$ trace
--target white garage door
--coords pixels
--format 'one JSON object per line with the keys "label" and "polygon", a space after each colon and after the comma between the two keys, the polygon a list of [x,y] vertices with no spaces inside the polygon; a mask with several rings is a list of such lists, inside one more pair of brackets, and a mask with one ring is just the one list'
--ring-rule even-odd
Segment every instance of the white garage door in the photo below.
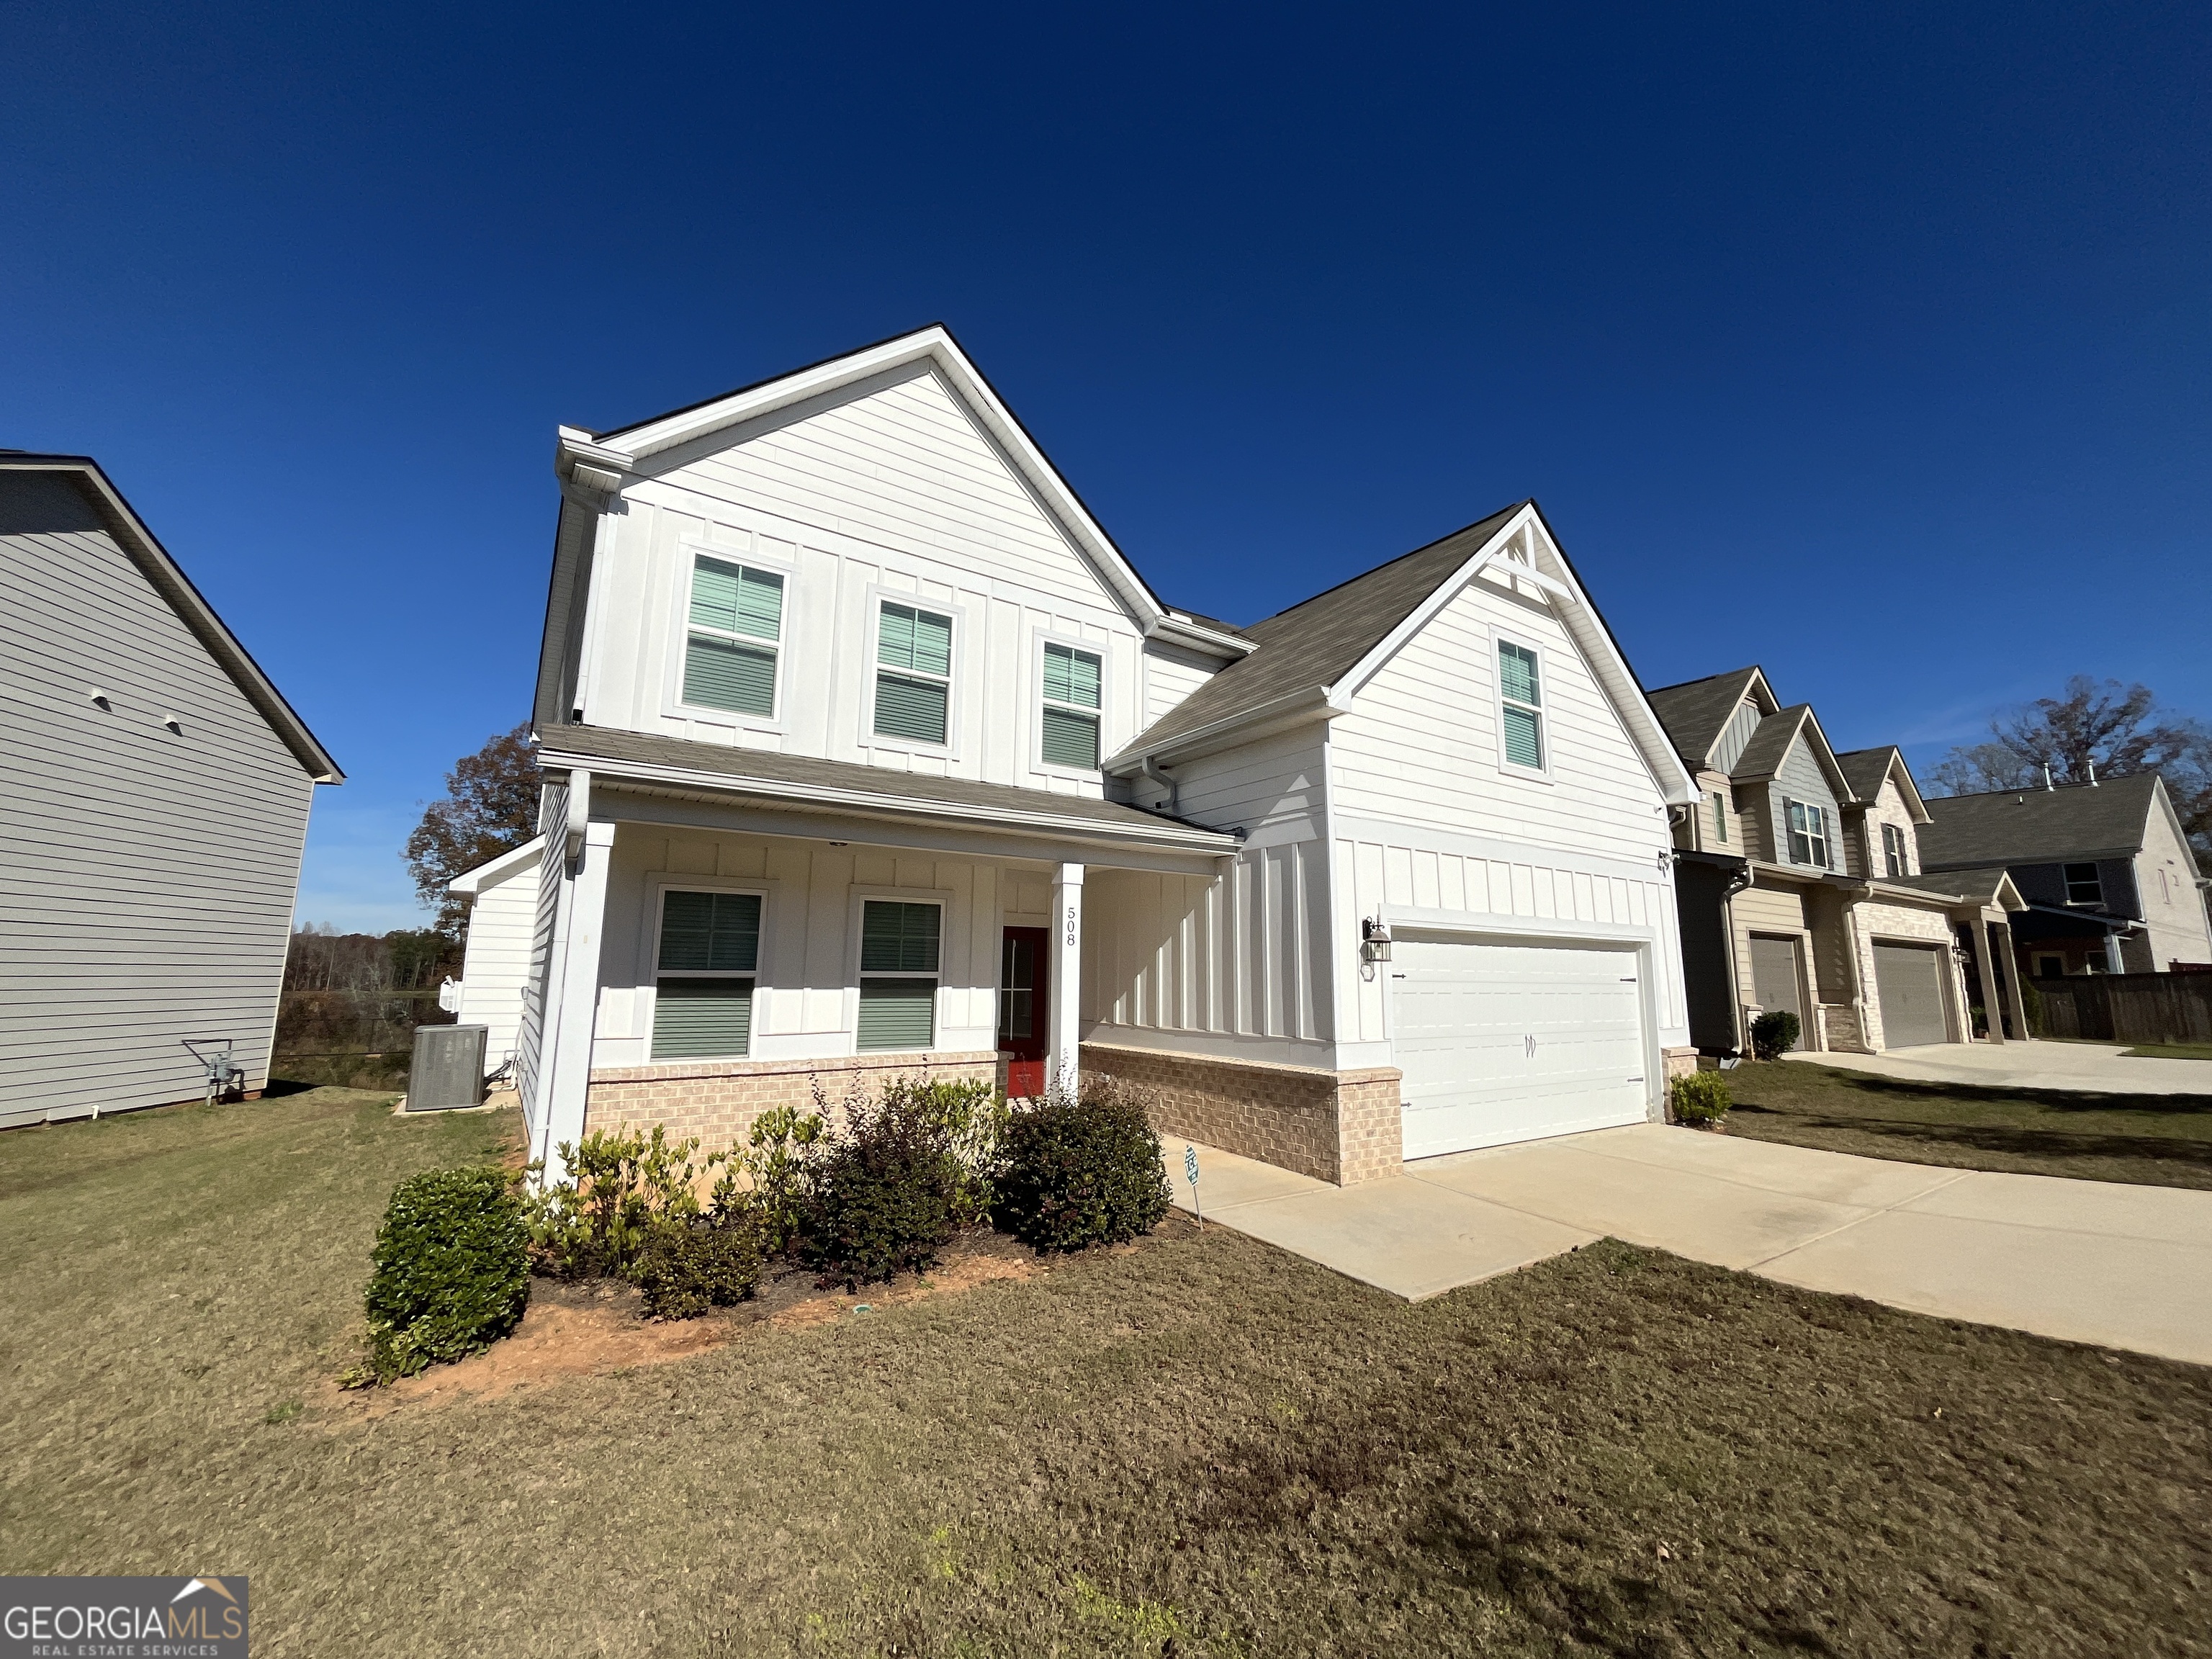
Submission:
{"label": "white garage door", "polygon": [[1404,939],[1395,945],[1393,973],[1395,1054],[1403,1073],[1404,1156],[1409,1158],[1644,1121],[1648,1097],[1638,957],[1632,951],[1555,945]]}

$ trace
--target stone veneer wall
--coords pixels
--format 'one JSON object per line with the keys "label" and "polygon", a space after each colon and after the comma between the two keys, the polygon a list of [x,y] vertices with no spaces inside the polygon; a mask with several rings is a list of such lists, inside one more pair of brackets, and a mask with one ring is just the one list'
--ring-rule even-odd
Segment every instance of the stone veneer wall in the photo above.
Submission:
{"label": "stone veneer wall", "polygon": [[587,1097],[585,1132],[665,1125],[673,1138],[697,1137],[709,1152],[742,1143],[756,1117],[778,1106],[811,1107],[816,1080],[834,1106],[854,1087],[872,1097],[889,1078],[905,1076],[931,1080],[972,1078],[995,1083],[1000,1058],[994,1051],[874,1054],[798,1060],[739,1060],[660,1062],[641,1066],[603,1068],[592,1072]]}
{"label": "stone veneer wall", "polygon": [[1155,1127],[1326,1181],[1347,1186],[1396,1174],[1402,1159],[1401,1072],[1390,1067],[1345,1071],[1240,1061],[1098,1043],[1084,1043],[1079,1063],[1085,1071],[1113,1075],[1155,1096]]}
{"label": "stone veneer wall", "polygon": [[1677,1077],[1692,1074],[1698,1070],[1698,1049],[1693,1046],[1662,1048],[1662,1078],[1670,1080]]}

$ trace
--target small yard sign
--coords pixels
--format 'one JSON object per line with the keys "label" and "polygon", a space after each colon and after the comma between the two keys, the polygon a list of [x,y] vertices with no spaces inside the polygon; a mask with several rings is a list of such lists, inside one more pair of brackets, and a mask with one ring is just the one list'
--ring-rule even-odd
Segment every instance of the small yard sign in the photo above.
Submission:
{"label": "small yard sign", "polygon": [[1202,1231],[1202,1208],[1200,1204],[1198,1191],[1200,1170],[1194,1146],[1187,1144],[1184,1159],[1184,1169],[1186,1178],[1191,1188],[1194,1212],[1199,1227]]}

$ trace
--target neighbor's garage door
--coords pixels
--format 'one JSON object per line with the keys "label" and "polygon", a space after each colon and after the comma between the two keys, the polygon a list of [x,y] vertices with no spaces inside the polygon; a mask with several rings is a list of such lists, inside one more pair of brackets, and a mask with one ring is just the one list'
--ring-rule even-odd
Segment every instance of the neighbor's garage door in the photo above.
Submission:
{"label": "neighbor's garage door", "polygon": [[1648,1100],[1638,958],[1633,951],[1548,945],[1401,939],[1389,969],[1393,975],[1395,1054],[1402,1073],[1404,1157],[1410,1158],[1643,1121]]}
{"label": "neighbor's garage door", "polygon": [[1950,1040],[1942,1004],[1941,947],[1875,944],[1873,948],[1886,1048],[1946,1042]]}

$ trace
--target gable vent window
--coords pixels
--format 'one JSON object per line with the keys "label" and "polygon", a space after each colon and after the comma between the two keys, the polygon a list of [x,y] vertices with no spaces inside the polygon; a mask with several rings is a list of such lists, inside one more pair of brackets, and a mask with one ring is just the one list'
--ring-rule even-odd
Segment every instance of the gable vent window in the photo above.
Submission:
{"label": "gable vent window", "polygon": [[1504,760],[1511,764],[1539,770],[1546,765],[1539,659],[1534,650],[1506,641],[1498,642],[1503,747]]}
{"label": "gable vent window", "polygon": [[1711,797],[1712,826],[1716,844],[1726,845],[1729,839],[1725,792],[1715,791]]}
{"label": "gable vent window", "polygon": [[1893,824],[1883,824],[1882,839],[1887,875],[1895,878],[1911,874],[1905,833],[1901,828]]}
{"label": "gable vent window", "polygon": [[908,605],[885,602],[880,611],[873,730],[878,736],[941,745],[947,741],[952,619]]}
{"label": "gable vent window", "polygon": [[1095,771],[1099,762],[1102,660],[1097,655],[1048,641],[1043,648],[1042,741],[1042,758],[1047,764]]}
{"label": "gable vent window", "polygon": [[866,901],[863,906],[860,994],[855,1047],[860,1051],[921,1050],[934,1046],[933,1011],[939,963],[941,907],[934,902]]}
{"label": "gable vent window", "polygon": [[2092,863],[2067,863],[2063,867],[2068,903],[2076,905],[2098,905],[2105,902],[2097,866]]}
{"label": "gable vent window", "polygon": [[1792,801],[1785,803],[1791,861],[1795,863],[1825,869],[1833,868],[1826,811],[1820,806]]}
{"label": "gable vent window", "polygon": [[699,555],[693,565],[682,696],[684,704],[764,717],[774,716],[784,588],[782,576]]}
{"label": "gable vent window", "polygon": [[653,1059],[744,1056],[748,1053],[761,924],[762,898],[757,894],[671,890],[663,895],[651,1053]]}

